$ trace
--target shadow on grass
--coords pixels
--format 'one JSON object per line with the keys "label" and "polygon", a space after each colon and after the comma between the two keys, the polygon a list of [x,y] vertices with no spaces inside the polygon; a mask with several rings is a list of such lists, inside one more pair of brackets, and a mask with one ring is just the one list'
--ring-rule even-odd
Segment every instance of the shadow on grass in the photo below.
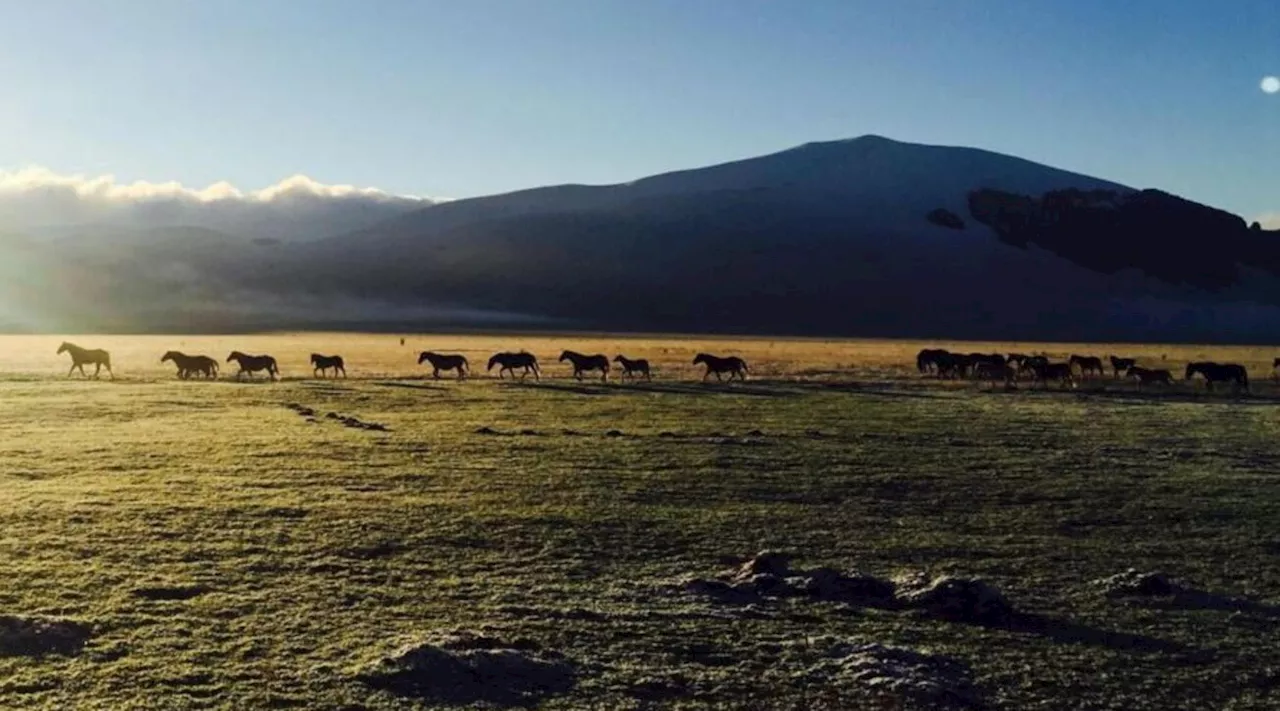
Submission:
{"label": "shadow on grass", "polygon": [[1185,645],[1144,635],[1106,630],[1060,618],[1037,614],[1018,613],[1002,621],[981,624],[991,629],[1000,629],[1015,633],[1040,636],[1060,644],[1082,644],[1118,650],[1152,653],[1172,653],[1190,651]]}
{"label": "shadow on grass", "polygon": [[638,383],[616,384],[564,383],[542,381],[515,381],[503,383],[501,387],[514,388],[525,388],[593,396],[659,394],[693,395],[697,396],[720,395],[760,397],[795,397],[803,393],[790,390],[739,384],[699,383]]}
{"label": "shadow on grass", "polygon": [[1239,613],[1280,620],[1280,606],[1270,605],[1247,599],[1216,594],[1205,591],[1192,589],[1190,590],[1179,590],[1170,596],[1143,600],[1142,606],[1155,609],[1189,611],[1218,611]]}
{"label": "shadow on grass", "polygon": [[421,383],[415,383],[391,381],[375,381],[371,384],[382,387],[440,391],[448,389],[438,385],[432,385]]}

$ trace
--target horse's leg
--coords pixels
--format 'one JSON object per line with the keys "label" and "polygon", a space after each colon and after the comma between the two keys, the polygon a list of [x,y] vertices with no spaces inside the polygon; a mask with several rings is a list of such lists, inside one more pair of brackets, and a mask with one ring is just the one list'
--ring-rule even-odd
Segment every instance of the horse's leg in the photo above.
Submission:
{"label": "horse's leg", "polygon": [[95,373],[93,377],[95,380],[99,377],[102,366],[101,363],[95,363]]}
{"label": "horse's leg", "polygon": [[68,373],[68,377],[71,377],[74,373],[77,367],[77,364],[73,362],[73,363]]}
{"label": "horse's leg", "polygon": [[436,380],[440,379],[439,368],[434,366],[433,371],[433,379],[437,379]]}

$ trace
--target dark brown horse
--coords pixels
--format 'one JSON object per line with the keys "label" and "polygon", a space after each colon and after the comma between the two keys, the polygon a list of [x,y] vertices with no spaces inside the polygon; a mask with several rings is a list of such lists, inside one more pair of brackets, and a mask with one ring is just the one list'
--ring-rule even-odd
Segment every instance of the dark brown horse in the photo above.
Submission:
{"label": "dark brown horse", "polygon": [[565,349],[560,355],[559,362],[569,361],[573,369],[573,377],[582,381],[584,372],[600,371],[602,382],[607,380],[607,376],[610,369],[609,359],[604,354],[588,355]]}
{"label": "dark brown horse", "polygon": [[1049,380],[1058,380],[1064,390],[1067,386],[1075,387],[1076,383],[1071,363],[1042,363],[1038,361],[1030,365],[1030,369],[1033,375],[1033,381],[1042,383],[1047,388]]}
{"label": "dark brown horse", "polygon": [[313,353],[310,356],[310,361],[313,366],[313,375],[317,374],[323,378],[327,371],[332,370],[335,379],[340,372],[343,378],[347,377],[344,360],[341,356],[337,355],[329,356]]}
{"label": "dark brown horse", "polygon": [[1123,372],[1128,371],[1136,366],[1136,359],[1132,358],[1122,358],[1112,355],[1110,355],[1109,360],[1113,368],[1115,378],[1120,378]]}
{"label": "dark brown horse", "polygon": [[198,374],[210,379],[216,378],[218,374],[218,364],[216,360],[210,357],[202,355],[189,355],[176,351],[168,351],[162,357],[160,362],[173,362],[177,368],[177,376],[182,379],[187,379]]}
{"label": "dark brown horse", "polygon": [[1086,377],[1092,373],[1100,377],[1104,376],[1105,372],[1101,358],[1090,356],[1081,356],[1072,354],[1068,361],[1068,365],[1072,367],[1078,367],[1082,378]]}
{"label": "dark brown horse", "polygon": [[499,377],[503,379],[503,372],[510,372],[515,378],[515,368],[523,368],[522,379],[532,372],[537,380],[539,379],[539,370],[536,357],[529,353],[522,351],[517,353],[513,352],[504,352],[493,355],[488,362],[487,371],[491,371],[495,365],[500,365]]}
{"label": "dark brown horse", "polygon": [[57,354],[70,353],[72,364],[68,374],[69,378],[78,368],[84,377],[89,377],[84,369],[84,364],[90,364],[95,366],[94,378],[99,377],[101,369],[105,367],[113,380],[114,376],[111,366],[109,353],[101,349],[86,349],[68,342],[63,342],[57,350]]}
{"label": "dark brown horse", "polygon": [[439,379],[441,370],[456,370],[459,379],[464,378],[469,368],[468,360],[462,355],[437,354],[429,351],[420,352],[418,360],[419,365],[425,361],[430,363],[433,369],[433,378]]}
{"label": "dark brown horse", "polygon": [[1194,362],[1187,365],[1184,376],[1184,380],[1191,380],[1195,374],[1200,374],[1206,381],[1206,390],[1211,391],[1215,382],[1231,382],[1236,390],[1242,389],[1248,391],[1248,382],[1247,371],[1243,366],[1236,364],[1221,364],[1213,362]]}
{"label": "dark brown horse", "polygon": [[254,373],[260,371],[266,371],[271,379],[275,380],[279,374],[277,363],[273,357],[268,355],[248,355],[238,351],[233,351],[228,355],[227,362],[236,362],[240,368],[236,375],[237,380],[247,373],[252,378]]}
{"label": "dark brown horse", "polygon": [[1173,385],[1173,378],[1172,374],[1169,370],[1161,369],[1148,369],[1134,365],[1127,369],[1126,377],[1135,379],[1137,382],[1137,388],[1141,389],[1142,385],[1157,384],[1169,386]]}
{"label": "dark brown horse", "polygon": [[723,380],[722,374],[728,373],[731,381],[735,376],[741,380],[745,380],[745,375],[748,369],[745,361],[741,358],[736,356],[722,357],[704,353],[698,353],[692,361],[694,365],[703,364],[707,367],[703,378],[704,382],[713,372],[719,380]]}
{"label": "dark brown horse", "polygon": [[645,359],[630,359],[622,355],[617,355],[613,360],[622,366],[622,378],[643,376],[647,380],[651,380],[651,373],[649,361]]}
{"label": "dark brown horse", "polygon": [[927,348],[921,350],[918,354],[916,359],[918,371],[922,374],[932,373],[937,374],[940,367],[939,362],[951,354],[945,349],[931,349]]}

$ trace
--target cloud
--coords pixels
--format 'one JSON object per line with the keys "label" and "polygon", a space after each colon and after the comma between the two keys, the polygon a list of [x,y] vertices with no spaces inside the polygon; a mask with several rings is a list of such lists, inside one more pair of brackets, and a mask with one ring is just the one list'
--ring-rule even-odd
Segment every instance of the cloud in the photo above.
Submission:
{"label": "cloud", "polygon": [[1273,230],[1280,229],[1280,212],[1268,212],[1270,213],[1265,213],[1255,218],[1256,221],[1259,222],[1264,229],[1271,229]]}
{"label": "cloud", "polygon": [[151,228],[182,225],[202,227],[249,236],[295,240],[315,238],[356,230],[441,201],[437,198],[397,195],[376,188],[324,184],[299,173],[260,190],[244,191],[227,182],[218,182],[203,188],[191,188],[176,182],[121,182],[111,175],[61,174],[43,167],[27,167],[15,170],[0,170],[0,225],[6,230],[39,234],[79,227]]}

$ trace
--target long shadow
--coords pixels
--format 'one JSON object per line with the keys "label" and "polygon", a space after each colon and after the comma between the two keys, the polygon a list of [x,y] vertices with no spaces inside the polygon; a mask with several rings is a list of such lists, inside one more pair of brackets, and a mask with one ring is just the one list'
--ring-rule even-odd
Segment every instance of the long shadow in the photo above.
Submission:
{"label": "long shadow", "polygon": [[1280,620],[1280,606],[1270,605],[1247,599],[1216,594],[1206,591],[1190,589],[1191,590],[1180,590],[1171,596],[1144,600],[1141,604],[1146,607],[1169,610],[1196,610],[1236,612],[1273,619]]}
{"label": "long shadow", "polygon": [[413,389],[420,390],[435,390],[439,391],[448,389],[442,386],[401,382],[387,381],[374,381],[373,385],[384,387]]}
{"label": "long shadow", "polygon": [[797,381],[787,384],[801,390],[820,390],[854,394],[869,397],[888,398],[945,399],[949,395],[942,393],[918,392],[896,388],[870,385],[853,381]]}
{"label": "long shadow", "polygon": [[653,382],[616,384],[593,384],[560,383],[544,381],[531,382],[525,381],[506,382],[503,387],[517,387],[550,390],[586,395],[662,394],[693,395],[699,396],[718,395],[764,397],[794,397],[801,394],[795,391],[748,386],[739,384],[685,383],[657,383]]}
{"label": "long shadow", "polygon": [[1039,635],[1061,644],[1082,644],[1126,651],[1157,653],[1171,653],[1188,651],[1188,647],[1183,644],[1144,635],[1106,630],[1060,618],[1037,614],[1020,613],[1000,622],[982,624],[989,628],[1006,630],[1014,633]]}

